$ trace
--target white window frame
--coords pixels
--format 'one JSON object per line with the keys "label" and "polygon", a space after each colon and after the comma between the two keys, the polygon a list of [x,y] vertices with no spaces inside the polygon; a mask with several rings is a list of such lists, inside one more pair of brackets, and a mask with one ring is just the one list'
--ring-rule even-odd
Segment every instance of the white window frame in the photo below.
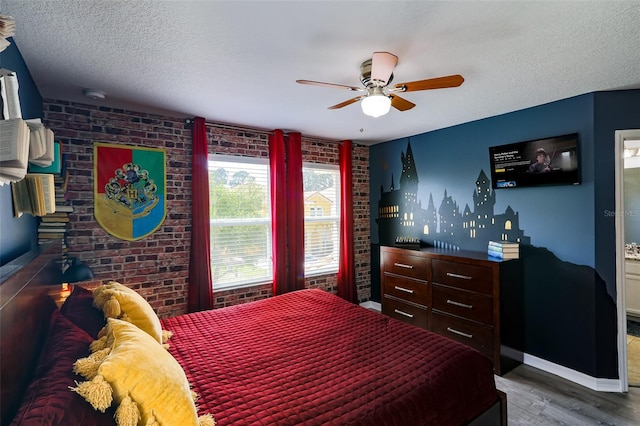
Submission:
{"label": "white window frame", "polygon": [[[334,211],[325,216],[316,216],[310,211],[310,216],[305,215],[304,220],[305,226],[310,223],[333,222],[335,227],[335,240],[332,242],[333,246],[333,252],[336,253],[335,261],[328,265],[321,267],[309,268],[306,261],[308,256],[305,237],[305,277],[310,277],[330,274],[338,272],[340,251],[340,204],[341,200],[340,171],[338,165],[305,162],[303,165],[303,171],[306,169],[331,171],[335,173],[334,185],[336,185],[336,205]],[[324,214],[324,208],[322,213]]]}
{"label": "white window frame", "polygon": [[[268,229],[266,241],[263,243],[266,245],[265,249],[267,253],[266,257],[268,276],[259,278],[241,279],[228,283],[216,282],[216,279],[212,277],[213,285],[214,290],[230,290],[258,285],[273,282],[272,245],[271,208],[270,201],[269,160],[264,158],[226,155],[222,154],[214,154],[209,157],[208,168],[210,174],[218,168],[216,163],[223,162],[241,164],[266,166],[267,170],[266,176],[267,180],[267,192],[268,216],[263,218],[239,218],[217,219],[210,218],[210,222],[211,232],[215,227],[266,224]],[[214,258],[213,254],[214,250],[213,241],[210,241],[212,251],[210,261],[213,275],[214,269]]]}

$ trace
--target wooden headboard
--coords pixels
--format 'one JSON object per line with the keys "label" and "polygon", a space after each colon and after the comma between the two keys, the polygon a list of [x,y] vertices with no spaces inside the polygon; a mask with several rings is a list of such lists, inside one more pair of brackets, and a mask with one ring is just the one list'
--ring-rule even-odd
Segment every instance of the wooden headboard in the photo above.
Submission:
{"label": "wooden headboard", "polygon": [[58,242],[44,247],[33,254],[29,254],[12,262],[16,270],[0,284],[0,424],[8,424],[16,413],[19,404],[33,373],[48,327],[51,314],[56,307],[55,303],[48,293],[59,280],[59,271],[54,262],[61,257],[61,244]]}

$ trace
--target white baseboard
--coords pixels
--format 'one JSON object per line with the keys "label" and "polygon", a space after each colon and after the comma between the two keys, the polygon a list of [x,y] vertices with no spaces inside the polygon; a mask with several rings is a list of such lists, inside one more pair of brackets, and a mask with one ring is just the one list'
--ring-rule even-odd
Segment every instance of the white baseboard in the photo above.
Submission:
{"label": "white baseboard", "polygon": [[630,317],[631,320],[638,322],[640,321],[640,311],[632,309],[631,309],[627,307],[627,317]]}
{"label": "white baseboard", "polygon": [[362,307],[380,312],[381,312],[381,304],[377,302],[371,301],[367,301],[360,304]]}
{"label": "white baseboard", "polygon": [[591,389],[596,391],[609,392],[622,392],[622,387],[620,379],[608,379],[596,378],[568,368],[528,354],[524,354],[524,364],[531,366],[563,378]]}

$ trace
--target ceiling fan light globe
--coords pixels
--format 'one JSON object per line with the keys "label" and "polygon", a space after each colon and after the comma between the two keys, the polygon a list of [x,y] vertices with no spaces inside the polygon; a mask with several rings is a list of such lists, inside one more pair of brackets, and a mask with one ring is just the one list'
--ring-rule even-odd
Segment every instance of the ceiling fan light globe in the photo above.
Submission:
{"label": "ceiling fan light globe", "polygon": [[391,105],[391,99],[383,94],[374,94],[366,97],[362,99],[361,104],[362,110],[364,114],[376,118],[382,116],[388,113],[390,109]]}

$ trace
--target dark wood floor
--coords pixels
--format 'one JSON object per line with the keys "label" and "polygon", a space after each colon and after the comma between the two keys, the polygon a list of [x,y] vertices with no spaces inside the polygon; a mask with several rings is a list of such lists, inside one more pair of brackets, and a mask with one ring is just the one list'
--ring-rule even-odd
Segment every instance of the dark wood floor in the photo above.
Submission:
{"label": "dark wood floor", "polygon": [[510,426],[519,425],[640,425],[640,387],[630,387],[628,393],[597,392],[554,375],[526,365],[522,365],[501,377],[496,376],[496,384],[499,389],[507,393],[508,409],[508,422]]}

